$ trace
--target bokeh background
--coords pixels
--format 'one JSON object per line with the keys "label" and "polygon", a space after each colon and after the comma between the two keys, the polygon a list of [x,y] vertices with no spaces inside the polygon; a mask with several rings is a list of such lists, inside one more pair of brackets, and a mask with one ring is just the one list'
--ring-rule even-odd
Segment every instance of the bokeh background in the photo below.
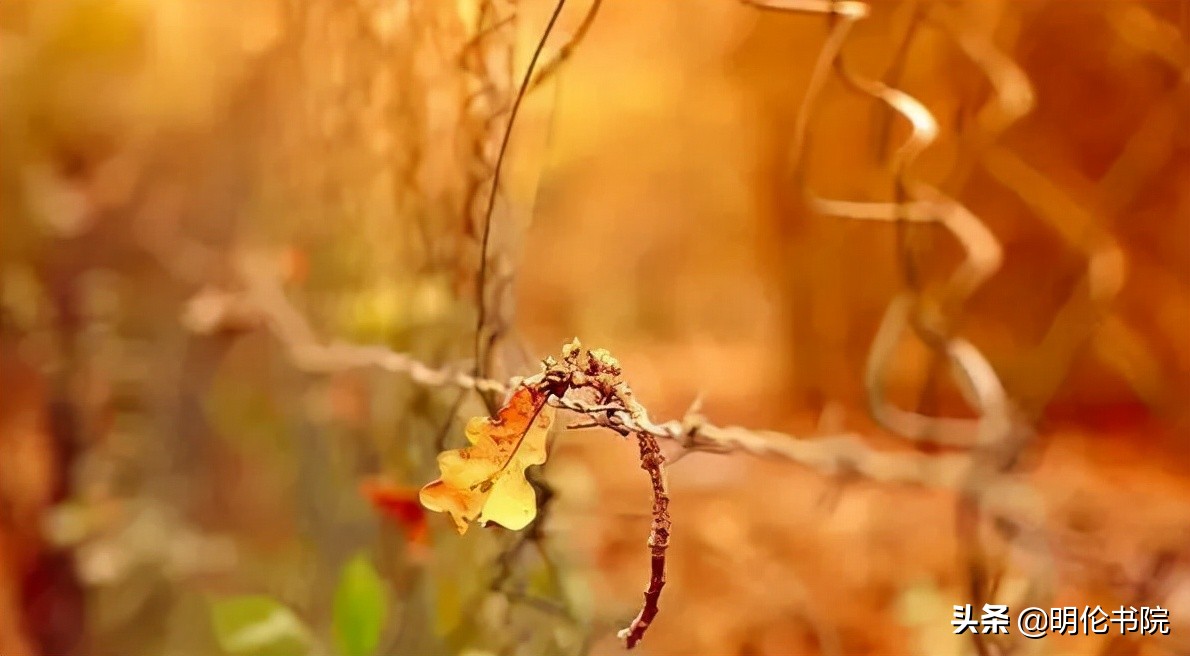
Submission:
{"label": "bokeh background", "polygon": [[[945,456],[958,448],[906,441],[871,416],[868,362],[888,303],[911,292],[920,315],[977,348],[998,376],[1029,439],[1000,471],[1036,493],[1027,501],[1050,556],[1039,575],[1002,527],[973,557],[960,494],[939,488],[878,483],[744,454],[689,454],[669,469],[674,530],[661,614],[638,650],[646,654],[983,654],[1002,647],[951,635],[952,605],[1012,596],[1046,577],[1050,604],[1168,607],[1171,636],[1061,636],[1003,649],[1053,654],[1184,654],[1190,616],[1190,3],[1180,0],[874,0],[841,48],[848,70],[917,97],[937,121],[937,139],[906,169],[896,155],[909,123],[836,73],[812,90],[814,67],[841,18],[719,0],[587,3],[565,5],[515,123],[492,216],[482,345],[484,371],[495,378],[530,374],[572,336],[611,350],[655,419],[679,418],[697,397],[710,421],[785,431],[802,439],[856,432],[875,449]],[[543,519],[524,535],[491,528],[457,537],[446,518],[417,511],[415,489],[436,476],[436,452],[463,444],[462,421],[487,412],[481,398],[371,367],[327,365],[313,344],[379,344],[439,367],[469,369],[473,360],[487,194],[517,88],[554,6],[542,1],[261,0],[233,3],[162,0],[54,0],[0,5],[0,120],[3,316],[0,358],[0,652],[7,656],[171,654],[614,654],[648,577],[649,486],[632,444],[604,431],[559,431],[538,483]],[[929,183],[971,210],[1001,247],[999,267],[968,296],[947,295],[946,279],[966,256],[945,228],[821,214],[806,195],[886,203],[904,200],[906,176]],[[925,415],[978,419],[936,346],[907,334],[888,352],[880,393]],[[808,138],[799,139],[798,115],[809,106]],[[1015,98],[1020,116],[996,109]]]}

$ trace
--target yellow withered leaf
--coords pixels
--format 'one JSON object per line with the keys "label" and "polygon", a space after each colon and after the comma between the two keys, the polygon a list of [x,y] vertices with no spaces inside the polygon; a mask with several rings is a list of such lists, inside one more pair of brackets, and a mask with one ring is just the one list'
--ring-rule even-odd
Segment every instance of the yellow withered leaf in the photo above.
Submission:
{"label": "yellow withered leaf", "polygon": [[441,477],[423,487],[420,492],[420,501],[428,510],[450,513],[460,534],[466,533],[469,521],[494,522],[513,530],[526,527],[536,516],[536,496],[525,476],[525,468],[545,463],[547,434],[554,415],[554,408],[546,404],[548,392],[538,387],[522,386],[515,391],[494,418],[478,417],[471,419],[466,427],[466,435],[472,446],[443,452],[437,457]]}

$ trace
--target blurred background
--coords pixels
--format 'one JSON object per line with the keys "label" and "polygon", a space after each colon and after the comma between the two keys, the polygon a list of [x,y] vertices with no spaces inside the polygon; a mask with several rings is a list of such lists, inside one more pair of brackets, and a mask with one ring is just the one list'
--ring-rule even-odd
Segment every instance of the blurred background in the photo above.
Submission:
{"label": "blurred background", "polygon": [[[633,445],[606,431],[559,430],[536,481],[542,519],[523,534],[492,528],[457,536],[447,517],[421,512],[415,491],[437,475],[435,454],[462,445],[465,418],[489,412],[480,398],[320,351],[322,343],[378,344],[451,371],[471,368],[478,339],[484,373],[498,379],[531,374],[573,336],[611,351],[655,420],[679,418],[697,397],[708,420],[814,438],[855,432],[874,450],[937,457],[971,454],[975,470],[1017,486],[1003,498],[989,485],[955,492],[923,470],[919,485],[890,484],[745,454],[692,453],[669,468],[674,526],[660,616],[637,650],[644,654],[1167,654],[1190,652],[1190,8],[1185,0],[873,0],[863,20],[720,0],[567,2],[542,51],[505,154],[488,237],[483,314],[476,299],[488,197],[514,98],[555,5],[543,0],[252,0],[230,3],[171,0],[11,0],[0,6],[0,285],[0,652],[6,656],[190,654],[614,654],[624,650],[614,633],[633,617],[648,578],[649,486]],[[952,635],[953,605],[994,600],[1014,605],[1168,607],[1170,636],[1056,636],[1024,643]],[[900,89],[926,111],[936,135],[917,156],[901,147],[917,136],[887,90]],[[889,220],[856,220],[821,199],[860,201]],[[1000,422],[1007,438],[973,448],[964,433]],[[1004,404],[970,401],[989,385],[1003,391]],[[908,219],[913,201],[932,202],[929,220]],[[972,285],[951,277],[975,267]]]}

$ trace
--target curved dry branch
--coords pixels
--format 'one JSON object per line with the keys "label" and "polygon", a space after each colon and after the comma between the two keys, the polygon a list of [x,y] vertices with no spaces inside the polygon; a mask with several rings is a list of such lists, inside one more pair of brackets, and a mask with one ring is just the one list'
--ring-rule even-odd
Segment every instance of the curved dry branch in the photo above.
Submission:
{"label": "curved dry branch", "polygon": [[665,460],[654,436],[641,432],[636,434],[639,445],[641,467],[649,474],[653,498],[652,521],[648,543],[650,554],[650,581],[644,593],[644,602],[638,614],[627,627],[618,633],[618,637],[625,641],[626,648],[631,649],[639,642],[658,613],[660,595],[666,581],[666,551],[668,547],[671,524],[668,508],[669,502],[664,467]]}

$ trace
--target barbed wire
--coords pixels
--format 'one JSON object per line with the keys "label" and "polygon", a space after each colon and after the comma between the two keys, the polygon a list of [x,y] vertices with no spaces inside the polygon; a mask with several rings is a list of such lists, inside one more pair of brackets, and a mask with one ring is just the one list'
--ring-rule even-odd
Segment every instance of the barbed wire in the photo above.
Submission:
{"label": "barbed wire", "polygon": [[[605,427],[645,433],[676,444],[688,452],[737,453],[788,461],[827,475],[856,475],[876,481],[955,489],[970,458],[964,454],[926,455],[914,452],[881,451],[866,444],[858,433],[808,437],[775,431],[750,429],[740,426],[720,426],[708,421],[696,403],[680,418],[657,423],[642,405],[632,412],[620,406],[595,403],[576,397],[553,398],[553,405],[587,417],[589,424],[573,428]],[[372,368],[404,376],[417,385],[506,394],[520,382],[520,377],[502,381],[474,376],[466,372],[466,363],[453,366],[432,366],[409,354],[378,345],[361,345],[343,342],[322,343],[302,313],[285,296],[279,277],[264,257],[241,256],[236,264],[244,289],[238,293],[207,289],[193,297],[183,315],[183,324],[196,333],[208,334],[220,331],[264,328],[281,344],[292,366],[310,373],[325,374],[357,369]]]}

